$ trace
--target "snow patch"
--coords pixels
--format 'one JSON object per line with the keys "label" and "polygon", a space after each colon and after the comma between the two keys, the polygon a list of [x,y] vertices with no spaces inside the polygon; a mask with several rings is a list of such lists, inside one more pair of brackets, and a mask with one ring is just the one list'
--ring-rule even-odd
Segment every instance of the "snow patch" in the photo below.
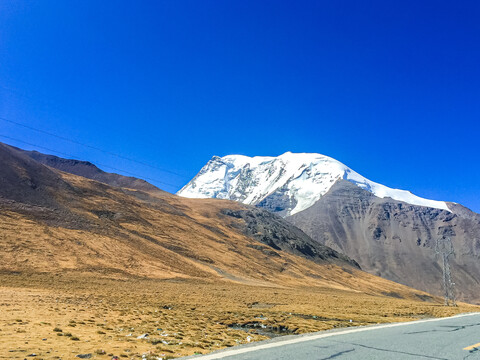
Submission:
{"label": "snow patch", "polygon": [[354,171],[335,159],[320,154],[310,153],[295,153],[288,152],[277,157],[249,157],[241,155],[229,155],[221,158],[214,156],[201,170],[196,177],[181,189],[177,194],[184,197],[193,198],[215,198],[239,201],[246,204],[255,205],[273,194],[278,194],[294,201],[284,201],[293,205],[286,209],[286,215],[292,215],[310,207],[324,195],[338,179],[345,179],[381,198],[387,197],[414,205],[441,209],[451,212],[445,202],[426,199],[417,196],[406,190],[393,189],[369,180]]}

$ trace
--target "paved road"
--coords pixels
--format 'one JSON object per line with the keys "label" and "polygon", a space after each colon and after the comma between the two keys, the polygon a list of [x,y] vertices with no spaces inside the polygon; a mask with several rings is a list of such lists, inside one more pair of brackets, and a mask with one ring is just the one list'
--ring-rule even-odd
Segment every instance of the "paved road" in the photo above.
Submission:
{"label": "paved road", "polygon": [[360,360],[387,359],[480,359],[480,313],[475,313],[440,319],[423,320],[406,323],[401,323],[359,328],[354,328],[338,331],[317,333],[305,336],[290,337],[278,340],[261,342],[242,347],[231,349],[193,358],[200,360],[224,359],[229,360],[322,360],[333,359],[337,360],[350,359]]}

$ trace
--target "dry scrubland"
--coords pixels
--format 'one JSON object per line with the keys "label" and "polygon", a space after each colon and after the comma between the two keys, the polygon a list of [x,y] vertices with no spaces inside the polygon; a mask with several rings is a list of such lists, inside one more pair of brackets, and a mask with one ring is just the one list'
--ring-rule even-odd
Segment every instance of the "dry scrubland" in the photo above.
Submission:
{"label": "dry scrubland", "polygon": [[[301,236],[290,225],[271,218],[271,213],[255,218],[252,208],[228,201],[183,199],[161,191],[149,192],[118,188],[48,168],[4,145],[0,144],[0,286],[0,359],[77,359],[76,355],[89,354],[95,359],[108,359],[115,355],[121,358],[173,358],[259,340],[278,334],[295,334],[339,327],[408,320],[420,317],[441,316],[478,309],[467,305],[455,309],[442,307],[441,300],[402,285],[379,278],[356,269],[350,262],[326,251],[323,258],[305,258],[297,248],[302,248]],[[246,211],[249,219],[227,215],[233,211]]]}
{"label": "dry scrubland", "polygon": [[[206,353],[213,350],[268,338],[273,335],[302,333],[341,327],[410,320],[424,317],[445,316],[461,312],[478,311],[477,307],[463,304],[457,308],[445,307],[438,303],[415,301],[334,289],[311,287],[261,287],[222,282],[184,280],[151,280],[141,279],[119,280],[94,278],[90,276],[19,275],[5,274],[0,276],[0,359],[23,359],[34,353],[37,359],[74,359],[79,354],[92,354],[92,359],[109,359],[114,355],[127,359],[140,359],[144,353],[147,358],[173,358],[196,353]],[[136,339],[145,332],[150,335],[144,339]]]}

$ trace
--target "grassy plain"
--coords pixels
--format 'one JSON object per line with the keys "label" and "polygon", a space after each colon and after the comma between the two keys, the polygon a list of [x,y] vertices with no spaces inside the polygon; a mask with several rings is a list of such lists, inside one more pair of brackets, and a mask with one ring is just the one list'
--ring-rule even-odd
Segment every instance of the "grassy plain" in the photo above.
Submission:
{"label": "grassy plain", "polygon": [[[279,334],[296,334],[342,327],[411,320],[426,317],[446,316],[461,312],[478,311],[478,307],[461,304],[458,308],[445,307],[436,298],[425,302],[398,298],[398,293],[385,296],[321,287],[267,287],[238,284],[226,281],[204,281],[184,279],[173,280],[135,279],[114,280],[68,273],[62,276],[49,274],[38,275],[0,274],[0,359],[76,359],[78,354],[92,354],[92,359],[110,359],[114,355],[127,359],[154,359],[174,358],[260,340]],[[136,338],[147,333],[146,338]]]}
{"label": "grassy plain", "polygon": [[152,193],[113,187],[94,181],[49,169],[0,144],[0,160],[2,171],[0,191],[0,359],[78,359],[78,355],[93,359],[111,359],[113,355],[128,359],[163,359],[201,353],[282,334],[296,334],[340,327],[409,320],[424,317],[451,315],[458,312],[475,311],[476,307],[465,305],[453,309],[442,306],[442,301],[427,294],[364,272],[333,256],[320,261],[315,261],[271,245],[268,240],[278,235],[274,227],[260,218],[257,233],[249,235],[246,220],[225,214],[234,210],[250,211],[248,207],[229,201],[201,199],[184,199],[161,191]]}

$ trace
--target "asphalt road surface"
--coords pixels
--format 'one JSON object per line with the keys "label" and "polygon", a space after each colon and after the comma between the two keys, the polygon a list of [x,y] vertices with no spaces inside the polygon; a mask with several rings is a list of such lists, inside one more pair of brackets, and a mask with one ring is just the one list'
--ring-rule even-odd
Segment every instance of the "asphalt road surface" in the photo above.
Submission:
{"label": "asphalt road surface", "polygon": [[189,358],[203,360],[223,359],[228,360],[322,360],[333,359],[337,360],[348,359],[362,360],[385,359],[480,359],[480,313],[466,314],[448,318],[423,320],[406,323],[399,323],[315,333],[304,336],[286,337],[247,345],[213,353]]}

